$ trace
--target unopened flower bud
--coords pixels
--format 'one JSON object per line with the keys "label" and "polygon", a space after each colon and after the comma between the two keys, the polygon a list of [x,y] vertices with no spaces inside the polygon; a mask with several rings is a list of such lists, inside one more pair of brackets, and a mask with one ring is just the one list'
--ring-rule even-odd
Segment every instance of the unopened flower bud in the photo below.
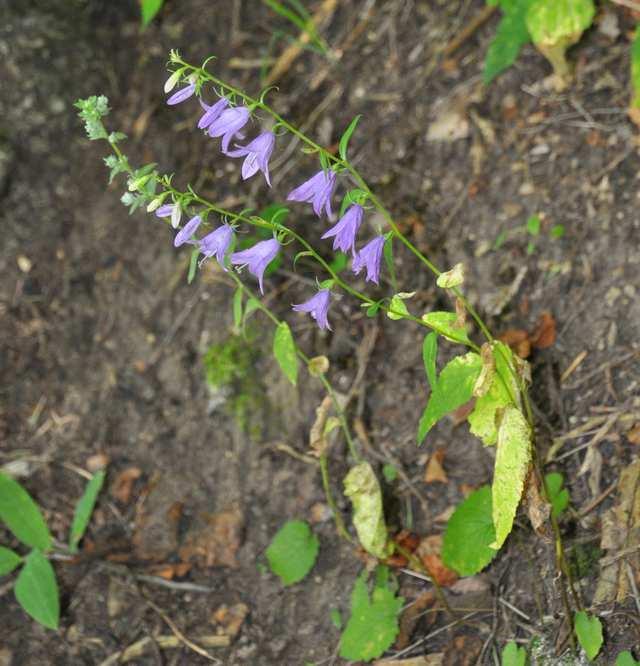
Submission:
{"label": "unopened flower bud", "polygon": [[176,86],[180,79],[181,74],[181,70],[177,70],[170,75],[170,76],[166,81],[164,87],[164,93],[168,93]]}

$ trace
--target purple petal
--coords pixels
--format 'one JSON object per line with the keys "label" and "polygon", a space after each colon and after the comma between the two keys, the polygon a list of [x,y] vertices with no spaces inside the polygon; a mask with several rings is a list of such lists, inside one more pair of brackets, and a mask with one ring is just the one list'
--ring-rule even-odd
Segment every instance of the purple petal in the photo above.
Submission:
{"label": "purple petal", "polygon": [[196,89],[196,84],[190,84],[184,88],[180,89],[170,97],[167,101],[167,105],[175,105],[180,103],[191,97],[194,93]]}
{"label": "purple petal", "polygon": [[205,112],[200,119],[197,125],[199,129],[205,129],[218,119],[219,117],[228,106],[228,100],[224,97],[210,107],[202,102],[201,104],[205,110]]}
{"label": "purple petal", "polygon": [[197,215],[195,217],[191,218],[183,228],[179,231],[174,240],[174,247],[178,247],[189,241],[198,228],[202,221],[201,216]]}

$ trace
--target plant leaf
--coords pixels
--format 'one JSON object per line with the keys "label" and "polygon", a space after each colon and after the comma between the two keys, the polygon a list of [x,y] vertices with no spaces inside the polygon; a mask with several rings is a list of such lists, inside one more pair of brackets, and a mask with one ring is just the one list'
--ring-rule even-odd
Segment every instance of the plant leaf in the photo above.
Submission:
{"label": "plant leaf", "polygon": [[273,350],[275,357],[283,372],[290,382],[295,386],[297,382],[298,366],[298,361],[296,351],[296,347],[289,327],[286,322],[280,322],[276,329],[274,337]]}
{"label": "plant leaf", "polygon": [[468,344],[470,342],[465,326],[456,326],[458,318],[455,313],[443,311],[433,311],[422,316],[422,320],[444,337],[456,343]]}
{"label": "plant leaf", "polygon": [[275,535],[265,553],[272,572],[279,576],[285,586],[291,585],[298,582],[304,578],[314,566],[317,557],[319,546],[319,540],[313,533],[307,523],[303,521],[287,521]]}
{"label": "plant leaf", "polygon": [[240,330],[242,323],[243,290],[242,287],[238,287],[234,293],[233,302],[233,310],[234,328],[237,332]]}
{"label": "plant leaf", "polygon": [[457,506],[454,512],[448,521],[443,540],[442,555],[443,562],[448,568],[452,569],[462,576],[474,575],[486,567],[496,555],[496,550],[490,547],[495,539],[495,529],[493,524],[491,487],[486,485],[469,494],[467,498]]}
{"label": "plant leaf", "polygon": [[590,616],[584,611],[575,613],[574,620],[575,631],[579,642],[589,660],[593,660],[599,652],[603,643],[602,625],[599,619],[594,616]]}
{"label": "plant leaf", "polygon": [[564,478],[562,474],[557,472],[553,472],[545,475],[545,481],[547,489],[549,493],[549,500],[552,506],[552,515],[557,518],[567,507],[569,503],[569,493],[567,489],[563,489]]}
{"label": "plant leaf", "polygon": [[388,543],[388,534],[384,518],[382,496],[380,485],[371,465],[366,461],[351,468],[344,480],[344,494],[349,497],[353,505],[353,522],[357,532],[360,543],[366,551],[378,558],[384,558],[390,555],[393,549],[392,545]]}
{"label": "plant leaf", "polygon": [[105,470],[99,470],[88,483],[86,487],[83,495],[76,506],[70,536],[70,548],[71,552],[77,552],[77,547],[85,532],[88,525],[99,493],[102,487],[106,474]]}
{"label": "plant leaf", "polygon": [[411,316],[404,301],[401,294],[395,294],[392,298],[389,307],[393,312],[389,311],[387,314],[388,318],[394,320],[399,320],[407,316]]}
{"label": "plant leaf", "polygon": [[140,0],[142,24],[143,28],[149,24],[161,9],[164,3],[164,0]]}
{"label": "plant leaf", "polygon": [[633,655],[628,651],[623,651],[617,655],[615,666],[640,666],[640,662],[634,659]]}
{"label": "plant leaf", "polygon": [[501,657],[502,666],[525,666],[526,664],[527,654],[525,649],[519,647],[514,641],[510,641],[503,649]]}
{"label": "plant leaf", "polygon": [[631,108],[640,108],[640,30],[637,26],[631,48],[631,75],[632,93]]}
{"label": "plant leaf", "polygon": [[399,629],[398,616],[405,600],[395,596],[396,588],[389,583],[389,572],[387,566],[379,566],[376,571],[376,581],[370,598],[367,586],[367,572],[363,571],[356,581],[351,596],[351,614],[340,640],[340,656],[345,660],[367,661],[380,657],[391,645],[397,636]]}
{"label": "plant leaf", "polygon": [[26,545],[46,551],[51,547],[51,536],[39,508],[24,488],[16,481],[5,474],[0,473],[0,518],[17,538]]}
{"label": "plant leaf", "polygon": [[358,115],[353,118],[351,122],[343,134],[339,142],[339,155],[343,161],[347,159],[347,150],[350,138],[354,132],[359,121],[362,115]]}
{"label": "plant leaf", "polygon": [[417,440],[419,446],[430,430],[439,419],[466,403],[472,398],[473,388],[478,376],[481,372],[482,362],[480,356],[474,352],[470,352],[465,355],[456,357],[449,362],[442,370],[433,388],[426,407],[420,420]]}
{"label": "plant leaf", "polygon": [[5,547],[0,546],[0,576],[4,576],[12,571],[21,563],[22,559],[17,553]]}
{"label": "plant leaf", "polygon": [[457,263],[451,270],[441,273],[438,277],[436,281],[438,287],[446,289],[456,287],[460,285],[464,282],[464,276],[465,272],[463,263]]}
{"label": "plant leaf", "polygon": [[425,370],[429,384],[432,390],[436,384],[437,378],[436,366],[438,338],[438,335],[434,330],[424,337],[422,353]]}
{"label": "plant leaf", "polygon": [[198,259],[200,252],[198,248],[193,249],[191,254],[187,278],[188,285],[192,283],[195,277],[198,263]]}
{"label": "plant leaf", "polygon": [[498,431],[497,447],[492,488],[493,518],[496,534],[496,540],[490,547],[497,549],[501,547],[511,530],[517,509],[521,499],[525,480],[531,460],[531,430],[526,420],[520,410],[513,406],[509,405],[503,411]]}
{"label": "plant leaf", "polygon": [[57,582],[53,568],[48,560],[37,548],[31,552],[25,559],[25,563],[17,577],[14,589],[15,597],[24,610],[34,619],[47,628],[57,629],[59,621],[59,595]]}

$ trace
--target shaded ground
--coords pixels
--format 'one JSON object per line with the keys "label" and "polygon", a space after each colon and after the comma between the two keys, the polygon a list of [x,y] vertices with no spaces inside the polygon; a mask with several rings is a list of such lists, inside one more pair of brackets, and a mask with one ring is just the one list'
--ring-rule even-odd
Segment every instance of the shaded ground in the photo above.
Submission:
{"label": "shaded ground", "polygon": [[[170,232],[121,207],[118,187],[106,188],[102,146],[86,143],[71,104],[78,97],[104,92],[112,102],[111,124],[130,135],[129,153],[141,161],[155,161],[181,183],[193,182],[206,197],[236,205],[268,204],[261,182],[239,185],[237,165],[225,163],[212,143],[195,130],[195,106],[166,109],[161,92],[166,55],[173,46],[194,62],[216,53],[221,73],[254,91],[259,88],[256,61],[278,22],[259,2],[168,2],[160,18],[141,36],[133,3],[5,2],[6,16],[0,27],[0,189],[3,232],[0,248],[0,462],[22,461],[23,482],[42,505],[55,536],[63,542],[84,480],[63,464],[86,467],[97,453],[108,457],[110,487],[101,499],[80,561],[57,564],[63,598],[62,628],[56,635],[26,621],[4,580],[1,589],[0,662],[11,664],[99,664],[143,637],[172,633],[149,599],[191,638],[216,634],[215,609],[244,603],[250,611],[232,647],[213,651],[224,664],[276,664],[329,663],[339,637],[328,616],[331,608],[347,612],[349,591],[362,563],[333,532],[316,468],[282,452],[281,443],[303,454],[321,391],[309,378],[293,392],[267,356],[251,357],[249,371],[224,401],[205,386],[202,357],[211,344],[224,344],[231,331],[231,287],[209,267],[191,287],[185,285],[186,255],[173,251]],[[601,454],[601,469],[580,450],[548,468],[564,472],[576,511],[590,507],[638,454],[626,436],[638,416],[640,220],[637,189],[638,153],[635,129],[627,119],[627,16],[620,14],[623,32],[616,42],[594,29],[575,51],[579,81],[566,95],[556,95],[541,85],[548,68],[532,49],[488,90],[480,88],[481,61],[495,24],[491,22],[442,65],[437,52],[483,3],[481,2],[341,2],[326,30],[327,41],[344,52],[334,68],[319,56],[304,54],[284,77],[272,103],[328,146],[357,112],[364,115],[354,146],[354,160],[416,242],[443,266],[466,262],[470,296],[497,331],[534,328],[542,311],[551,311],[558,324],[557,344],[531,358],[541,448],[594,417],[614,415],[594,448]],[[346,393],[360,370],[364,375],[350,414],[364,423],[371,459],[395,463],[406,475],[393,484],[391,521],[426,535],[443,531],[439,515],[462,498],[464,489],[490,481],[493,454],[448,420],[433,431],[423,451],[415,449],[415,425],[427,397],[417,329],[386,320],[370,321],[345,298],[333,309],[333,334],[321,335],[303,319],[289,318],[310,353],[329,355],[333,384]],[[472,591],[451,592],[452,604],[481,609],[464,623],[419,644],[411,654],[446,653],[445,663],[493,663],[491,654],[514,636],[525,642],[539,634],[562,645],[561,610],[549,545],[533,534],[524,516],[512,538]],[[312,519],[323,546],[311,577],[287,591],[260,567],[269,539],[285,519]],[[607,634],[601,664],[610,664],[619,650],[640,644],[638,618],[631,595],[600,607]],[[562,524],[573,549],[600,545],[601,515],[617,501],[614,491],[581,517],[571,516]],[[419,292],[411,302],[415,312],[448,306],[410,256],[397,254],[401,288]],[[138,577],[158,574],[157,564],[176,563],[187,547],[193,567],[180,581],[210,589],[167,589]],[[274,165],[274,196],[282,198],[311,162],[291,150]],[[161,650],[151,644],[133,663],[207,664],[189,649]],[[283,313],[306,292],[307,283],[289,275],[273,280]],[[426,456],[443,447],[448,484],[423,483]],[[453,112],[459,140],[427,141],[428,127]],[[526,235],[515,232],[535,212],[543,217],[543,231],[529,255]],[[348,465],[341,445],[333,453],[331,471],[337,490]],[[591,565],[579,587],[590,605],[599,569]],[[421,581],[401,575],[403,595],[411,601],[424,589]],[[444,617],[415,629],[414,642],[447,623]],[[554,241],[547,232],[555,224],[565,225],[565,237]],[[563,383],[559,380],[582,351],[584,359]],[[113,485],[127,476],[134,478],[130,494]],[[238,420],[238,393],[252,396]],[[498,250],[491,249],[498,234],[514,232]],[[299,208],[301,229],[318,224]],[[569,439],[562,451],[589,441],[589,436]],[[266,321],[254,319],[258,336],[269,332]],[[499,598],[527,615],[526,622]]]}

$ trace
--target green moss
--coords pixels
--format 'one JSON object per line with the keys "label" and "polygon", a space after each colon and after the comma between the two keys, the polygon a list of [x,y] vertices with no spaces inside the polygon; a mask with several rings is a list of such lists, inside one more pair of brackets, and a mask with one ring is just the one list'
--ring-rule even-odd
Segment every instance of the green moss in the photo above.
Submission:
{"label": "green moss", "polygon": [[597,546],[590,544],[576,544],[571,552],[570,563],[571,573],[575,579],[579,580],[591,576],[597,572],[599,560],[602,555],[602,551]]}

